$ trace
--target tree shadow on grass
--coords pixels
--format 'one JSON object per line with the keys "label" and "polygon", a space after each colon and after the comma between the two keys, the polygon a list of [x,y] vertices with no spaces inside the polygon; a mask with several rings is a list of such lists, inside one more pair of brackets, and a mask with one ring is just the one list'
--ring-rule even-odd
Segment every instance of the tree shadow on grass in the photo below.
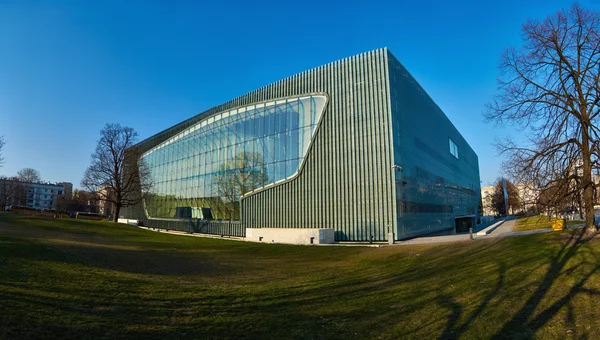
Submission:
{"label": "tree shadow on grass", "polygon": [[[600,295],[600,291],[583,287],[590,277],[597,272],[600,268],[596,263],[593,268],[579,279],[564,296],[556,301],[550,306],[534,316],[536,309],[544,299],[551,288],[559,278],[574,272],[581,267],[584,263],[577,264],[572,268],[563,271],[566,265],[573,257],[577,252],[589,239],[585,237],[585,231],[572,231],[568,240],[551,260],[549,267],[542,280],[533,293],[525,302],[521,308],[512,317],[495,335],[493,339],[519,338],[526,339],[530,339],[534,337],[535,332],[541,328],[559,312],[559,310],[565,306],[569,306],[573,297],[579,293],[585,293],[589,295]],[[570,319],[574,320],[572,306],[567,315]],[[582,333],[582,337],[587,336]]]}
{"label": "tree shadow on grass", "polygon": [[[68,308],[69,315],[84,314],[88,320],[94,320],[107,329],[94,328],[94,336],[106,331],[108,335],[155,338],[184,337],[193,338],[246,336],[256,338],[272,336],[317,338],[321,335],[333,338],[355,337],[374,338],[386,328],[404,323],[396,333],[405,332],[402,337],[441,334],[440,338],[457,338],[465,335],[491,308],[506,284],[506,267],[511,268],[511,260],[504,257],[524,249],[532,243],[513,240],[510,247],[490,252],[502,260],[482,270],[481,266],[488,263],[481,260],[491,243],[481,243],[461,249],[454,246],[431,247],[427,255],[425,248],[412,248],[398,256],[380,257],[377,250],[364,251],[367,255],[336,269],[325,272],[318,266],[295,273],[282,284],[263,287],[259,281],[243,282],[243,288],[219,287],[217,281],[204,281],[196,287],[162,288],[163,284],[177,284],[176,278],[147,282],[147,277],[123,277],[133,284],[119,283],[118,289],[112,288],[98,292],[96,288],[76,290],[76,302],[65,302],[63,297],[31,297],[26,285],[22,285],[18,295],[5,294],[6,301],[23,301],[25,306],[38,307],[53,312]],[[570,238],[551,259],[547,272],[523,307],[515,312],[495,337],[530,337],[563,307],[572,304],[572,297],[579,293],[595,295],[599,293],[584,287],[587,280],[597,269],[588,274],[588,262],[567,268],[567,263],[585,241],[580,235],[570,234]],[[49,259],[132,273],[172,274],[169,276],[204,275],[212,279],[214,275],[209,268],[194,268],[201,262],[219,263],[219,259],[210,254],[171,255],[167,252],[153,251],[145,253],[121,249],[113,250],[107,255],[105,251],[62,245],[54,250],[63,255],[84,254],[77,261],[65,256]],[[473,309],[461,302],[465,296],[453,297],[447,285],[469,278],[475,275],[490,286],[490,291],[477,299]],[[587,275],[573,286],[568,294],[538,314],[532,314],[557,279],[583,270]],[[121,288],[127,293],[124,299],[103,299],[99,308],[88,308],[87,303],[92,303],[96,297],[85,299],[88,294],[118,293]],[[424,315],[424,309],[432,305],[442,306],[440,316],[448,309],[447,316],[416,321],[414,315]],[[539,257],[518,262],[522,267],[535,268],[540,262]],[[146,295],[135,287],[137,283],[151,286],[159,292]],[[229,273],[239,274],[237,264],[225,260],[223,269]],[[287,256],[284,262],[307,261],[305,253]],[[273,258],[273,254],[261,250],[253,256]],[[68,332],[72,338],[77,332],[65,326],[56,333]],[[575,313],[570,306],[569,324],[575,324]],[[40,323],[37,327],[43,331],[54,325]],[[187,261],[193,267],[177,266]],[[261,272],[259,277],[274,279]],[[81,329],[90,330],[90,326],[80,325]],[[519,279],[530,277],[526,271]],[[258,274],[258,269],[254,267],[249,271]],[[58,286],[45,287],[58,291]],[[412,249],[423,254],[411,254]],[[279,270],[286,270],[285,266],[279,265]],[[357,336],[355,330],[364,331]]]}
{"label": "tree shadow on grass", "polygon": [[482,302],[464,323],[457,327],[457,323],[462,313],[462,309],[461,305],[453,301],[452,297],[448,295],[440,295],[438,301],[440,305],[451,310],[451,312],[441,336],[440,339],[448,339],[457,338],[468,329],[471,324],[482,314],[489,304],[502,288],[504,284],[506,269],[504,263],[501,261],[498,265],[498,277],[494,289],[484,298]]}
{"label": "tree shadow on grass", "polygon": [[[534,291],[525,302],[512,316],[492,338],[497,339],[516,338],[529,339],[564,307],[568,307],[567,314],[568,324],[575,325],[575,318],[572,301],[577,294],[582,293],[589,295],[600,295],[600,290],[585,288],[585,284],[600,268],[599,264],[583,262],[565,270],[565,266],[576,254],[579,249],[589,240],[582,231],[575,231],[570,234],[568,239],[551,259],[548,269]],[[464,322],[459,324],[460,320],[464,313],[464,307],[450,295],[446,293],[440,293],[436,299],[437,303],[449,311],[444,328],[439,339],[452,339],[460,337],[484,312],[503,287],[505,283],[506,265],[502,262],[498,262],[498,277],[495,286]],[[593,265],[592,269],[586,272],[570,289],[566,294],[539,313],[534,314],[537,308],[544,300],[548,292],[558,279],[573,274],[585,265]],[[577,338],[587,338],[588,334],[577,334]]]}

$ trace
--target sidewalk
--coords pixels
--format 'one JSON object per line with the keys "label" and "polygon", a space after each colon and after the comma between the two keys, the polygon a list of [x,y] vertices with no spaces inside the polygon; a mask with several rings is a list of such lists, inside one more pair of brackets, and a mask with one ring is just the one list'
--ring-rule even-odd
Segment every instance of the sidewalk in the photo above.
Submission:
{"label": "sidewalk", "polygon": [[[487,238],[508,237],[525,235],[543,233],[552,231],[552,228],[547,228],[534,230],[518,231],[512,231],[516,223],[516,219],[511,219],[509,218],[502,223],[490,233],[486,235],[479,235],[474,232],[473,237],[474,240]],[[423,237],[419,237],[404,241],[397,241],[394,245],[406,245],[423,244],[444,243],[449,242],[470,241],[470,234],[455,234],[453,235]]]}
{"label": "sidewalk", "polygon": [[515,227],[516,223],[516,219],[507,219],[498,227],[491,233],[487,236],[495,237],[499,237],[508,236],[508,234],[512,234],[513,232],[513,228]]}
{"label": "sidewalk", "polygon": [[[418,237],[404,241],[396,241],[393,245],[405,245],[426,244],[438,243],[453,242],[466,241],[470,241],[470,234],[455,234],[453,235],[438,236],[424,237]],[[474,233],[474,239],[485,237],[483,236],[476,236]]]}

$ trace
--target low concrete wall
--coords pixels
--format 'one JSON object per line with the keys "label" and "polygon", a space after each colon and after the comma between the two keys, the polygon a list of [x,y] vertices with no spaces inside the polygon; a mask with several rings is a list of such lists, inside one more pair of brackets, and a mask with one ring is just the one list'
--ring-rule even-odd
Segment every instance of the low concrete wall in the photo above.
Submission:
{"label": "low concrete wall", "polygon": [[285,228],[248,228],[246,231],[246,239],[250,241],[270,243],[303,244],[307,245],[314,244],[330,244],[334,243],[334,229],[307,229]]}
{"label": "low concrete wall", "polygon": [[476,235],[480,236],[484,236],[491,233],[497,228],[503,224],[506,220],[506,218],[504,218],[502,219],[497,221],[492,224],[484,229],[476,233]]}
{"label": "low concrete wall", "polygon": [[131,219],[119,218],[118,221],[118,223],[129,224],[129,225],[133,225],[137,226],[139,222],[139,221],[135,219]]}

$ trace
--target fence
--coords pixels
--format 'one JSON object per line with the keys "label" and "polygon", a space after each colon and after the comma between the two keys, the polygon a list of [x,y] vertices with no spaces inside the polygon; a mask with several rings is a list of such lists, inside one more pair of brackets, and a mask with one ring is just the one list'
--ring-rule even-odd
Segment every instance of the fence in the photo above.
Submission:
{"label": "fence", "polygon": [[191,220],[159,219],[147,219],[142,221],[143,225],[147,227],[169,230],[176,230],[191,233],[199,233],[217,235],[226,236],[245,237],[246,233],[246,229],[242,225],[240,221],[227,221],[191,219]]}
{"label": "fence", "polygon": [[242,226],[241,221],[219,221],[197,220],[196,232],[201,233],[227,236],[246,237],[246,228]]}

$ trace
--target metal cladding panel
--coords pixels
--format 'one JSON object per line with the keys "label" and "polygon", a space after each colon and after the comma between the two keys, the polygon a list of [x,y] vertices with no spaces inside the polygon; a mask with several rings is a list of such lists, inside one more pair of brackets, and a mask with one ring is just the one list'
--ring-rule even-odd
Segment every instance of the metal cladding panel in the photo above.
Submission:
{"label": "metal cladding panel", "polygon": [[[389,232],[396,229],[392,139],[388,73],[388,51],[384,48],[334,62],[273,83],[204,112],[139,143],[137,147],[144,153],[174,135],[213,114],[233,108],[257,102],[304,94],[323,93],[328,94],[328,102],[312,142],[298,176],[245,196],[241,201],[242,225],[247,228],[334,228],[336,241],[387,241]],[[142,205],[126,209],[126,214],[143,220],[146,225],[152,225],[152,219],[148,220]]]}
{"label": "metal cladding panel", "polygon": [[390,190],[392,177],[391,117],[388,106],[387,75],[387,49],[380,49],[319,67],[269,86],[262,91],[270,92],[272,86],[285,91],[277,91],[277,96],[288,96],[299,93],[323,92],[329,94],[329,101],[304,165],[298,177],[288,182],[250,195],[242,199],[243,223],[247,228],[334,228],[337,241],[385,241],[394,226],[393,212],[394,206],[394,193]]}

